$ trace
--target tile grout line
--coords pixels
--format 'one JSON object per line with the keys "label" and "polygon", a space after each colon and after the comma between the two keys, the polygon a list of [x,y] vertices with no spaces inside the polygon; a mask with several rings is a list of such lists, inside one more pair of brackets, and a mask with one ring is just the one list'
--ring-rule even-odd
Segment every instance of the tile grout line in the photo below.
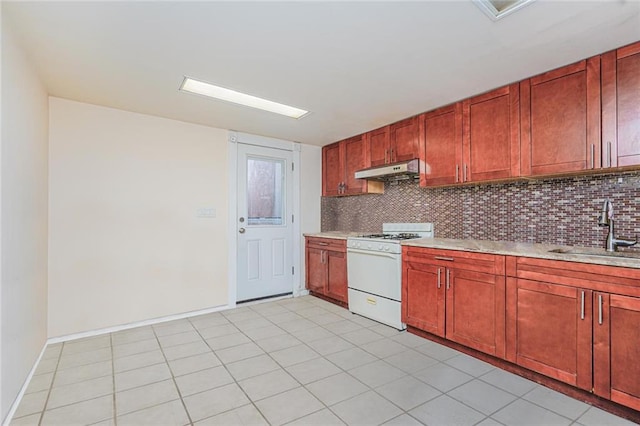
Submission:
{"label": "tile grout line", "polygon": [[[237,326],[234,322],[225,316],[226,319],[242,334],[250,340],[254,344],[258,346],[264,353],[267,356],[287,374],[300,385],[299,387],[303,388],[321,403],[325,407],[297,418],[290,420],[287,424],[295,421],[299,419],[323,410],[325,408],[331,411],[329,407],[312,394],[300,381],[289,373],[284,366],[283,366],[271,356],[271,353],[264,351],[257,342],[240,329]],[[268,423],[269,423],[267,418],[257,406],[255,401],[247,394],[238,381],[229,371],[224,361],[220,360],[225,369],[238,387],[245,395],[250,402]],[[278,325],[259,312],[254,310],[249,307],[249,309],[260,317],[268,321],[285,332],[284,334],[294,337],[288,330],[283,329]],[[293,389],[289,389],[261,399],[262,400],[270,398],[274,396],[280,395]],[[311,348],[304,342],[300,340],[301,344],[296,346],[300,346],[305,345],[316,354],[317,352]],[[214,349],[210,347],[209,343],[204,339],[203,339],[213,352],[217,356]],[[282,307],[291,313],[295,313],[295,312],[285,307]],[[232,409],[216,414],[217,415],[234,410]],[[245,358],[247,359],[254,358],[261,355],[257,355],[254,357]],[[194,327],[199,335],[200,331],[195,327]],[[233,362],[239,362],[244,360],[238,360]],[[322,355],[318,353],[319,357],[323,357]],[[287,347],[280,350],[288,349]],[[208,417],[207,418],[213,417],[216,415]],[[276,335],[271,337],[277,337]],[[257,377],[258,375],[251,377]],[[252,378],[249,377],[245,379]]]}
{"label": "tile grout line", "polygon": [[[221,363],[221,365],[233,380],[235,385],[240,389],[250,403],[268,424],[271,424],[266,417],[260,410],[246,392],[240,385],[236,379],[231,373],[228,369],[225,362],[220,359],[217,355],[215,351],[206,340],[202,336],[199,329],[194,326],[194,328],[203,340],[206,345]],[[235,409],[241,407],[236,407],[213,415],[199,420],[200,421],[211,418],[224,413],[229,412]],[[233,326],[237,328],[234,324],[230,322]],[[228,319],[225,315],[225,319],[229,320]],[[243,334],[242,331],[238,330]]]}
{"label": "tile grout line", "polygon": [[[301,344],[293,346],[292,347],[304,345],[322,358],[326,360],[340,370],[342,372],[323,378],[319,379],[309,383],[314,383],[318,381],[344,373],[347,374],[355,380],[364,385],[368,390],[364,392],[358,394],[344,400],[346,401],[361,395],[369,391],[373,391],[377,394],[373,388],[362,382],[358,378],[354,377],[348,373],[348,371],[330,361],[323,355],[319,353],[309,346],[307,342],[301,340],[294,335],[290,331],[283,329],[286,333],[286,334],[295,338],[301,342]],[[287,371],[286,367],[280,364],[277,360],[272,357],[270,352],[265,352],[265,354],[271,358],[276,364],[297,382],[300,386],[302,388],[309,393],[325,407],[299,417],[293,419],[287,422],[286,424],[292,423],[305,417],[316,413],[326,409],[334,415],[341,420],[343,419],[336,413],[325,403],[314,395],[311,391],[307,389],[306,385],[301,383],[296,377],[292,375]],[[319,324],[313,323],[317,326],[331,333],[333,336],[340,337],[339,335]],[[263,399],[267,399],[275,396],[280,395],[291,390],[293,390],[289,389],[264,398]],[[256,345],[261,346],[248,336],[247,337]],[[274,324],[280,328],[279,325],[274,323],[266,317],[263,317]],[[296,312],[285,307],[289,311],[298,315]],[[288,366],[291,367],[306,361],[302,361],[302,362],[295,364]],[[285,350],[290,348],[284,348],[280,350]],[[309,319],[301,315],[302,318]],[[354,345],[355,348],[360,346]],[[347,318],[342,320],[348,320]],[[378,357],[372,354],[373,356]],[[403,412],[405,411],[401,409]]]}
{"label": "tile grout line", "polygon": [[112,402],[113,406],[112,410],[113,416],[114,426],[117,426],[117,417],[116,394],[115,371],[115,363],[113,343],[113,336],[110,332],[109,337],[111,356],[112,381],[112,387],[113,391],[112,396]]}
{"label": "tile grout line", "polygon": [[[155,328],[151,327],[159,347],[168,369],[171,375],[171,379],[175,387],[178,394],[179,399],[184,409],[188,419],[189,425],[193,425],[193,421],[184,401],[183,397],[172,370],[168,360],[164,352],[164,350],[161,344],[157,334]],[[190,321],[187,320],[192,327],[193,327]],[[160,403],[156,405],[161,405]]]}
{"label": "tile grout line", "polygon": [[46,397],[38,423],[38,426],[41,426],[47,407],[49,400],[53,387],[61,360],[65,344],[63,341],[60,350],[56,364],[55,370],[54,370],[51,383]]}

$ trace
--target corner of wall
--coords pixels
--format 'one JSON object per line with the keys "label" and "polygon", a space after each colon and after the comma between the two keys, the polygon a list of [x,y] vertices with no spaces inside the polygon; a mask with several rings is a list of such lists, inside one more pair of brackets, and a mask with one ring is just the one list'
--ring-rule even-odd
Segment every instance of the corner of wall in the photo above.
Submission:
{"label": "corner of wall", "polygon": [[47,246],[48,228],[48,93],[13,28],[5,10],[0,13],[1,23],[1,42],[2,46],[0,127],[2,147],[0,161],[0,404],[0,419],[4,419],[16,403],[46,341],[47,335],[47,274],[48,252]]}

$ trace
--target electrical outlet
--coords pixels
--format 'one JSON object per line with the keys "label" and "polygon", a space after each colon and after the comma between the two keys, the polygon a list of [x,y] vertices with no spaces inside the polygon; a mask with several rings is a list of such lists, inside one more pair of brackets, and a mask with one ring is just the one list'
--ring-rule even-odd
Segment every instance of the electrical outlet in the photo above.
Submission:
{"label": "electrical outlet", "polygon": [[196,212],[196,217],[201,218],[215,218],[216,216],[216,209],[214,208],[198,208]]}

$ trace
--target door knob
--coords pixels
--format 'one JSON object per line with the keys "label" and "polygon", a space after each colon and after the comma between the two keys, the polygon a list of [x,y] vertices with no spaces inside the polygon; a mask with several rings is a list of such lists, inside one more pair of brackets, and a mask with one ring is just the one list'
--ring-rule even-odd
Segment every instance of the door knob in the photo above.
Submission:
{"label": "door knob", "polygon": [[245,232],[245,228],[239,228],[239,233],[244,234]]}

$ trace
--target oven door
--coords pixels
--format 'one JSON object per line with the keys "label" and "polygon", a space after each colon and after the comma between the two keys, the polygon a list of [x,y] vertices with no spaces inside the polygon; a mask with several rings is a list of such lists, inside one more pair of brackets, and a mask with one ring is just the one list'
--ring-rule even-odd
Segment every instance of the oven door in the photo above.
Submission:
{"label": "oven door", "polygon": [[401,254],[370,251],[348,248],[347,253],[348,287],[354,289],[398,301],[401,301]]}

